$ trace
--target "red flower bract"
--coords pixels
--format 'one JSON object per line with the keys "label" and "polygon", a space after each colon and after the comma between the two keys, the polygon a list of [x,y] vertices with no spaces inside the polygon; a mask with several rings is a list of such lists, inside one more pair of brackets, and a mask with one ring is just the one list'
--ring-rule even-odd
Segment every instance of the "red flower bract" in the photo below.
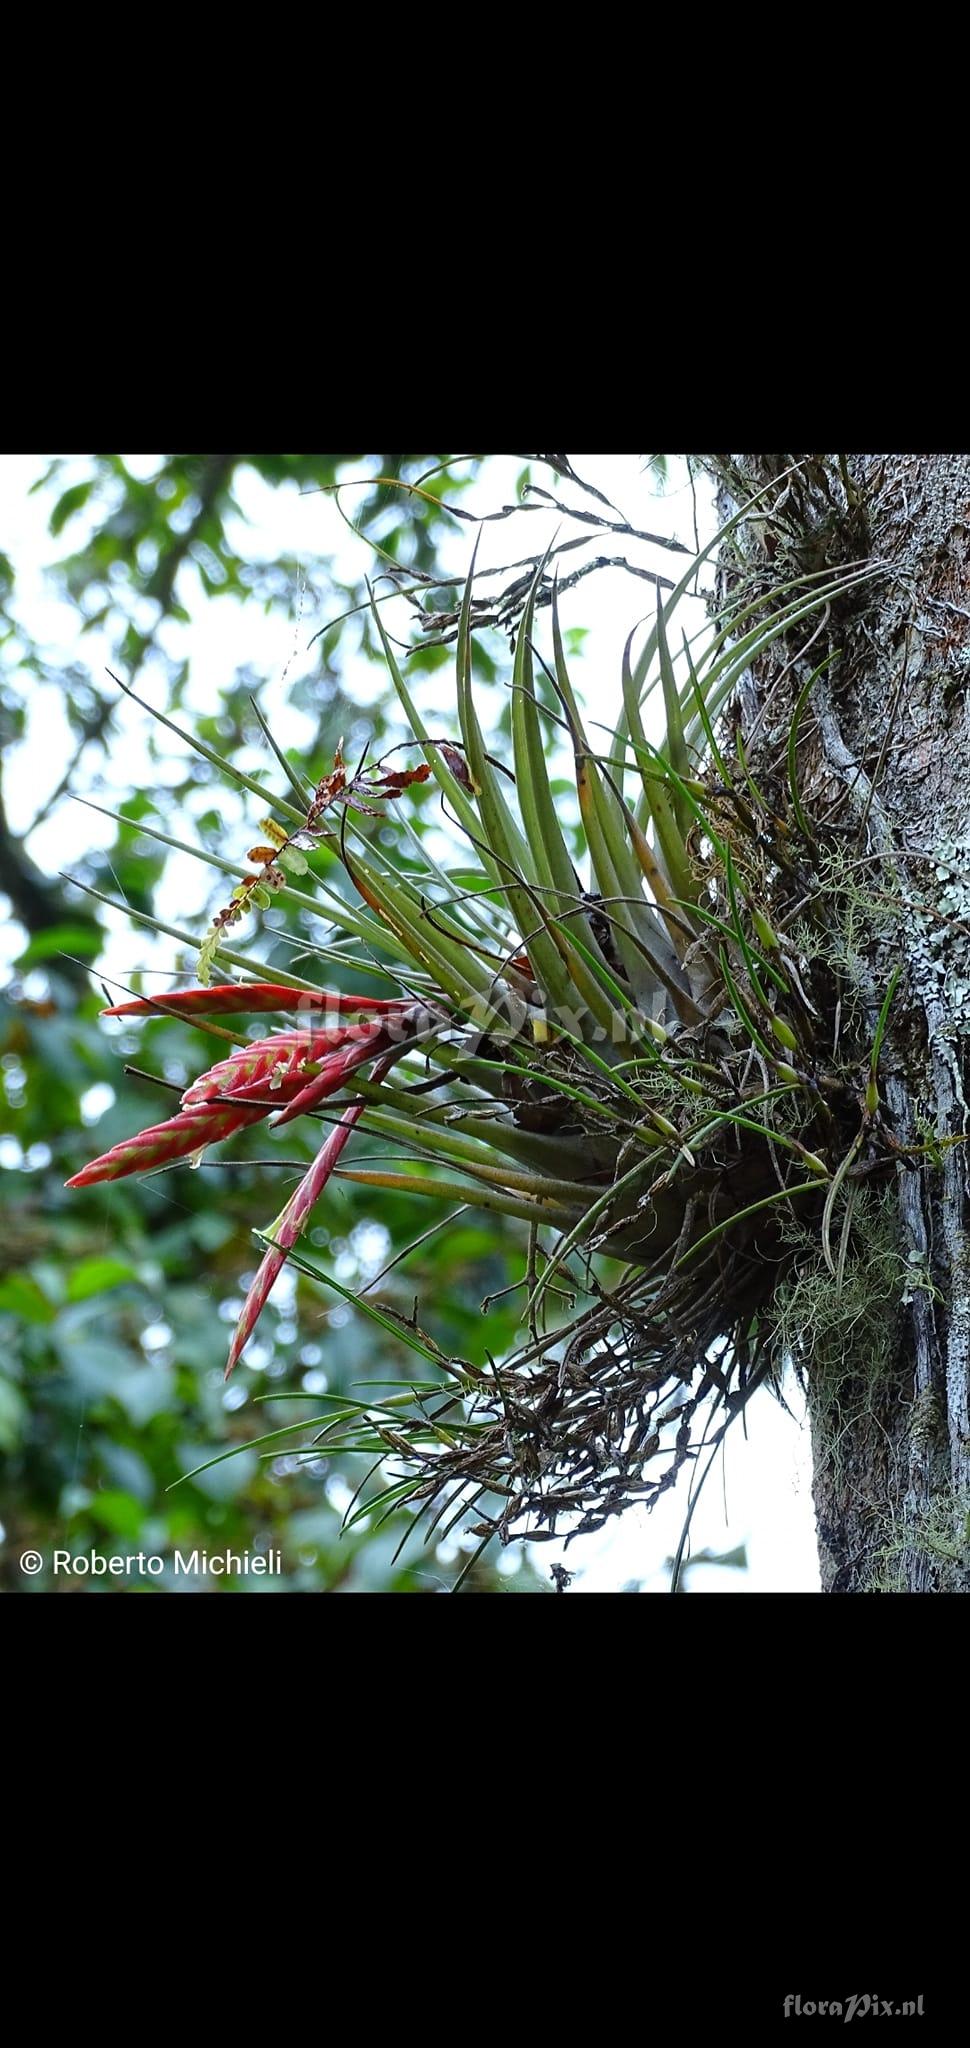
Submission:
{"label": "red flower bract", "polygon": [[[416,1006],[410,1001],[391,999],[384,1003],[320,992],[317,1006],[333,1008],[339,1019],[341,1007],[381,1011],[360,1021],[339,1021],[326,1029],[289,1031],[247,1044],[205,1072],[184,1091],[178,1114],[121,1142],[66,1181],[67,1187],[82,1187],[171,1164],[231,1135],[235,1130],[282,1109],[281,1123],[309,1110],[334,1093],[359,1066],[386,1048],[392,1038],[407,1038],[407,1027]],[[237,1011],[249,1000],[254,1008],[282,1007],[282,998],[304,1000],[299,993],[269,983],[240,988],[183,991],[164,1001],[189,1015],[204,1010]],[[153,1014],[154,1003],[140,999],[109,1014]]]}
{"label": "red flower bract", "polygon": [[414,1007],[410,999],[371,998],[324,990],[315,991],[290,987],[280,984],[259,982],[174,991],[156,998],[137,998],[106,1009],[100,1014],[111,1017],[142,1016],[173,1014],[182,1016],[293,1011],[298,1012],[325,1011],[339,1015],[352,1012],[377,1013],[387,1016],[404,1012]]}
{"label": "red flower bract", "polygon": [[[328,1181],[365,1105],[360,1101],[348,1107],[339,1123],[329,1134],[319,1154],[277,1220],[275,1227],[275,1243],[266,1253],[250,1287],[233,1336],[224,1376],[228,1378],[251,1335],[286,1257],[302,1231],[310,1213]],[[392,1066],[396,1054],[392,1053],[380,1061],[374,1071],[373,1080],[380,1082]]]}
{"label": "red flower bract", "polygon": [[338,1025],[331,1030],[282,1032],[268,1039],[255,1041],[241,1048],[197,1079],[182,1096],[183,1105],[231,1094],[235,1099],[248,1093],[272,1096],[278,1094],[281,1100],[291,1100],[297,1085],[302,1088],[309,1076],[309,1067],[331,1062],[333,1055],[348,1045],[370,1044],[374,1035],[384,1028],[377,1023]]}
{"label": "red flower bract", "polygon": [[[370,1013],[361,1021],[337,1022],[324,1028],[289,1031],[244,1045],[189,1084],[175,1116],[125,1140],[75,1174],[65,1185],[82,1187],[162,1167],[189,1156],[278,1110],[274,1128],[311,1109],[337,1091],[359,1067],[379,1056],[373,1079],[382,1080],[427,1015],[411,999],[374,1000],[322,992],[313,997],[269,982],[249,986],[181,991],[158,1002],[140,998],[104,1013],[111,1015],[147,1015],[172,1010],[181,1015],[308,1007],[340,1014],[355,1010]],[[239,1319],[225,1370],[228,1377],[254,1328],[277,1275],[331,1173],[365,1106],[360,1100],[349,1105],[278,1219],[276,1242],[261,1263]]]}
{"label": "red flower bract", "polygon": [[147,1171],[172,1163],[223,1139],[246,1124],[260,1120],[268,1113],[264,1107],[224,1102],[193,1104],[165,1123],[150,1127],[126,1140],[86,1166],[64,1184],[69,1188],[82,1187]]}

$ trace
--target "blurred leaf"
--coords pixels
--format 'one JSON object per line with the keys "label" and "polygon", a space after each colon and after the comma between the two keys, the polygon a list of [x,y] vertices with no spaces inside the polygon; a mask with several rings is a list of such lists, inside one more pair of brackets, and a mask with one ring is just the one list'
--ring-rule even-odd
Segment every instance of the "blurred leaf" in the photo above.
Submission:
{"label": "blurred leaf", "polygon": [[[191,1483],[198,1491],[215,1501],[224,1502],[233,1500],[253,1478],[258,1468],[258,1457],[255,1451],[241,1449],[237,1455],[194,1475]],[[211,1449],[211,1445],[180,1443],[178,1452],[180,1470],[187,1471],[203,1462]]]}
{"label": "blurred leaf", "polygon": [[105,1489],[94,1496],[90,1504],[89,1512],[92,1520],[102,1527],[119,1535],[137,1539],[143,1530],[144,1510],[141,1502],[125,1491]]}
{"label": "blurred leaf", "polygon": [[108,1257],[86,1260],[72,1270],[67,1280],[67,1300],[71,1302],[81,1301],[94,1294],[105,1293],[126,1281],[137,1279],[136,1271],[130,1264]]}
{"label": "blurred leaf", "polygon": [[118,1342],[79,1334],[69,1326],[66,1317],[61,1317],[54,1335],[54,1346],[67,1373],[84,1395],[93,1398],[116,1393],[123,1378],[130,1368],[130,1353]]}
{"label": "blurred leaf", "polygon": [[72,955],[87,959],[94,958],[102,948],[103,940],[101,933],[91,924],[66,924],[55,926],[35,935],[17,957],[15,964],[18,969],[24,970],[58,955]]}
{"label": "blurred leaf", "polygon": [[170,1406],[174,1382],[173,1367],[160,1362],[146,1364],[126,1372],[115,1383],[113,1391],[133,1423],[141,1427]]}
{"label": "blurred leaf", "polygon": [[0,1281],[0,1311],[11,1313],[28,1323],[43,1324],[51,1322],[56,1315],[56,1310],[36,1281],[29,1274],[15,1273]]}
{"label": "blurred leaf", "polygon": [[0,1451],[9,1454],[15,1450],[21,1439],[28,1414],[27,1405],[19,1390],[6,1378],[0,1375]]}
{"label": "blurred leaf", "polygon": [[93,488],[93,479],[89,479],[71,487],[62,494],[50,515],[49,530],[54,537],[58,536],[69,519],[87,503]]}

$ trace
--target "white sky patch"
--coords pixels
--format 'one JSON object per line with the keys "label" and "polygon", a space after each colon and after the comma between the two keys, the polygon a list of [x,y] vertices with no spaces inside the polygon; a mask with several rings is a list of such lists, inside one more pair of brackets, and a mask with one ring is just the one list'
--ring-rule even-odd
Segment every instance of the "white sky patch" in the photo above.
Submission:
{"label": "white sky patch", "polygon": [[94,1125],[113,1105],[116,1099],[114,1088],[105,1083],[97,1083],[83,1093],[80,1099],[80,1108],[82,1120],[86,1126]]}

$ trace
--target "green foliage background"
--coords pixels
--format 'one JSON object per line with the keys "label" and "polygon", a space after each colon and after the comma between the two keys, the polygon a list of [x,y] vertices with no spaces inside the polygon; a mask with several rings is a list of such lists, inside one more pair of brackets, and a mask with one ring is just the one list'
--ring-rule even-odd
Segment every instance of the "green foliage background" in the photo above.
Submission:
{"label": "green foliage background", "polygon": [[[182,1086],[208,1062],[197,1033],[175,1019],[107,1030],[87,963],[98,960],[109,913],[32,862],[29,831],[13,834],[0,791],[0,885],[17,940],[0,999],[0,1128],[7,1165],[0,1200],[0,1586],[18,1590],[169,1590],[192,1581],[53,1577],[53,1547],[120,1557],[194,1549],[281,1552],[282,1575],[204,1583],[258,1590],[447,1590],[466,1561],[455,1538],[399,1548],[402,1523],[341,1525],[363,1473],[325,1452],[296,1456],[314,1433],[305,1426],[270,1450],[250,1449],[169,1490],[202,1459],[298,1421],[324,1420],[359,1381],[408,1381],[408,1352],[302,1281],[278,1289],[238,1385],[222,1386],[226,1341],[259,1254],[250,1227],[277,1214],[300,1169],[229,1166],[218,1154],[202,1168],[66,1193],[62,1182],[88,1158],[169,1111],[156,1086],[122,1071],[126,1059]],[[149,914],[165,867],[165,851],[138,832],[139,819],[238,859],[258,815],[159,725],[146,730],[150,775],[127,787],[117,739],[120,692],[84,655],[106,637],[117,673],[231,759],[244,757],[271,788],[281,779],[255,719],[250,696],[270,679],[245,667],[198,712],[197,674],[165,641],[168,623],[191,623],[187,589],[216,606],[225,596],[280,621],[280,647],[292,645],[296,592],[303,581],[300,673],[281,694],[317,728],[298,763],[311,780],[327,770],[342,732],[350,754],[368,737],[375,753],[400,735],[384,690],[362,710],[345,678],[349,656],[379,658],[357,585],[339,580],[327,558],[261,560],[240,542],[235,493],[248,468],[267,485],[317,491],[361,473],[361,456],[165,456],[146,479],[115,455],[39,463],[35,488],[50,500],[48,581],[75,613],[77,657],[65,667],[31,637],[18,598],[16,550],[0,555],[0,726],[8,790],[18,771],[18,749],[56,690],[72,732],[73,757],[50,765],[34,822],[57,809],[67,786],[127,815],[104,846],[87,839],[90,813],[65,806],[64,867],[90,888]],[[437,1341],[477,1361],[513,1342],[516,1297],[497,1300],[484,1319],[479,1304],[517,1278],[518,1229],[466,1218],[433,1235],[380,1285],[385,1298],[407,1313],[415,1293],[434,1302]],[[434,502],[444,489],[458,502],[476,465],[430,479],[420,500],[376,483],[354,513],[387,556],[431,576],[446,516]],[[374,1195],[343,1182],[311,1236],[354,1287],[367,1279]],[[496,1565],[481,1559],[465,1583],[469,1589],[541,1590],[549,1586],[518,1548]],[[406,1202],[386,1200],[377,1219],[389,1236],[382,1265],[427,1227]],[[379,475],[417,480],[440,458],[391,454],[377,458]],[[191,949],[145,935],[145,960],[189,970]],[[293,948],[246,931],[262,964],[286,966]],[[266,1133],[244,1131],[229,1149],[234,1160],[266,1156]],[[294,1124],[286,1157],[308,1162],[320,1135]],[[81,1100],[99,1083],[114,1091],[110,1108],[86,1120]],[[419,832],[433,828],[437,812],[422,791],[408,813]],[[45,1555],[45,1570],[25,1582],[17,1558],[29,1546]],[[424,649],[414,662],[430,674],[447,653]],[[247,1399],[250,1392],[305,1394],[304,1402]],[[214,870],[209,910],[226,898],[226,884]],[[193,903],[187,922],[201,935],[207,906]],[[345,615],[302,656],[311,630]]]}

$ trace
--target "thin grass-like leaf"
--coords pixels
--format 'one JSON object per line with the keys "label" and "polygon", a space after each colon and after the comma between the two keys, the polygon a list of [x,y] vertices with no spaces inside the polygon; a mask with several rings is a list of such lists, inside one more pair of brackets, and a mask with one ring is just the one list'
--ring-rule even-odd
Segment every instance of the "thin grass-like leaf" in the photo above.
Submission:
{"label": "thin grass-like leaf", "polygon": [[478,1184],[471,1186],[440,1176],[434,1178],[385,1172],[356,1167],[339,1169],[337,1178],[351,1180],[360,1185],[381,1188],[400,1194],[417,1194],[423,1198],[458,1199],[471,1206],[509,1215],[528,1222],[548,1223],[557,1227],[575,1221],[576,1210],[551,1201],[526,1200],[508,1195],[498,1189]]}
{"label": "thin grass-like leaf", "polygon": [[802,807],[797,777],[797,745],[801,718],[811,690],[816,680],[837,656],[833,653],[814,670],[800,691],[793,710],[788,733],[787,750],[788,778],[793,810],[799,827],[808,843],[814,845],[814,833]]}
{"label": "thin grass-like leaf", "polygon": [[746,936],[740,912],[733,856],[729,844],[725,850],[725,874],[734,927],[734,936],[740,948],[750,982],[756,997],[762,1008],[770,1015],[774,1014],[772,1006],[760,982],[754,956]]}
{"label": "thin grass-like leaf", "polygon": [[685,741],[679,694],[667,640],[663,603],[658,592],[657,617],[657,644],[666,720],[666,736],[663,750],[672,768],[676,771],[680,785],[674,783],[673,804],[674,818],[681,837],[685,839],[690,827],[691,818],[682,793],[682,785],[691,772]]}
{"label": "thin grass-like leaf", "polygon": [[736,734],[736,750],[745,783],[757,809],[764,815],[770,815],[770,807],[763,793],[755,782],[749,769],[740,726]]}
{"label": "thin grass-like leaf", "polygon": [[694,1260],[699,1252],[719,1238],[726,1232],[755,1214],[776,1206],[785,1201],[791,1201],[804,1194],[818,1194],[820,1189],[819,1179],[815,1177],[812,1181],[781,1189],[765,1198],[736,1211],[695,1242],[674,1263],[678,1270]]}
{"label": "thin grass-like leaf", "polygon": [[482,1540],[454,1582],[451,1590],[453,1594],[457,1594],[461,1589],[466,1579],[490,1545],[494,1540],[494,1532],[490,1531]]}
{"label": "thin grass-like leaf", "polygon": [[638,1162],[601,1194],[589,1207],[579,1223],[570,1231],[560,1246],[552,1253],[532,1296],[531,1307],[534,1315],[554,1275],[573,1251],[588,1244],[593,1230],[600,1218],[623,1197],[628,1196],[649,1176],[656,1173],[656,1160],[651,1157]]}
{"label": "thin grass-like leaf", "polygon": [[641,866],[631,846],[625,826],[622,793],[609,789],[600,776],[596,755],[587,738],[568,673],[557,612],[554,607],[553,630],[556,684],[570,729],[581,817],[600,894],[617,903],[616,936],[621,957],[639,1002],[648,1009],[657,981],[678,985],[679,965],[677,954],[660,924],[658,913],[642,896]]}
{"label": "thin grass-like leaf", "polygon": [[892,973],[880,1011],[874,1036],[870,1060],[870,1076],[866,1097],[866,1109],[869,1116],[874,1116],[879,1103],[878,1084],[878,1070],[881,1050],[889,1013],[901,975],[902,969],[898,965]]}
{"label": "thin grass-like leaf", "polygon": [[829,1187],[823,1212],[821,1228],[821,1243],[825,1262],[834,1279],[838,1280],[838,1267],[831,1248],[831,1226],[835,1203],[846,1175],[853,1165],[861,1149],[865,1137],[866,1125],[864,1120],[859,1131],[834,1173]]}
{"label": "thin grass-like leaf", "polygon": [[246,788],[259,797],[263,805],[272,811],[280,811],[299,827],[305,822],[305,814],[267,790],[265,786],[236,768],[233,763],[210,748],[196,735],[187,729],[181,727],[142,698],[127,684],[109,670],[108,674],[124,693],[148,712],[152,718],[169,729],[191,750],[197,753],[238,786]]}
{"label": "thin grass-like leaf", "polygon": [[765,1058],[774,1065],[775,1056],[771,1047],[759,1031],[749,1011],[742,998],[732,975],[725,947],[722,943],[719,948],[719,956],[723,975],[732,1006],[753,1042]]}
{"label": "thin grass-like leaf", "polygon": [[254,695],[250,694],[250,703],[265,738],[297,798],[304,815],[312,802],[313,790],[297,773],[277,743]]}
{"label": "thin grass-like leaf", "polygon": [[327,1417],[315,1416],[283,1426],[252,1439],[232,1445],[229,1449],[214,1455],[182,1475],[164,1489],[170,1491],[219,1464],[246,1451],[260,1448],[264,1445],[308,1427],[316,1427],[326,1421]]}

